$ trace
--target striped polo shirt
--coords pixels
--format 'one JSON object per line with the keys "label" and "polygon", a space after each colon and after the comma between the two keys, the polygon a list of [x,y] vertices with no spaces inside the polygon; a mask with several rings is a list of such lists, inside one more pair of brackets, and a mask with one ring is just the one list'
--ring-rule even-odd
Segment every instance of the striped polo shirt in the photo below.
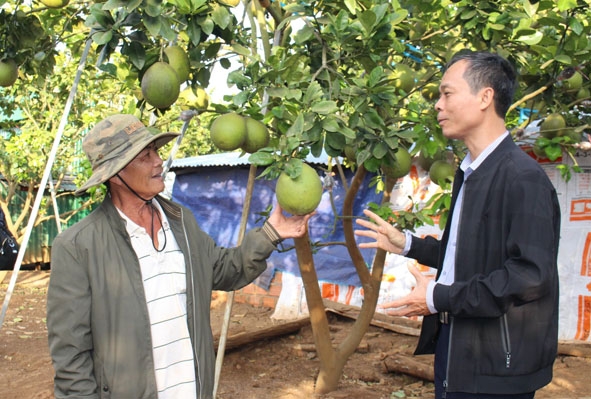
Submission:
{"label": "striped polo shirt", "polygon": [[[132,245],[139,259],[150,320],[155,372],[159,399],[196,398],[196,389],[194,359],[187,323],[186,296],[186,278],[184,257],[171,231],[166,216],[155,199],[153,202],[161,215],[163,228],[158,231],[159,250],[166,243],[165,249],[161,253],[154,249],[151,238],[144,228],[136,224],[119,210],[120,215],[126,222],[126,229],[130,237]],[[157,224],[157,215],[154,220]]]}

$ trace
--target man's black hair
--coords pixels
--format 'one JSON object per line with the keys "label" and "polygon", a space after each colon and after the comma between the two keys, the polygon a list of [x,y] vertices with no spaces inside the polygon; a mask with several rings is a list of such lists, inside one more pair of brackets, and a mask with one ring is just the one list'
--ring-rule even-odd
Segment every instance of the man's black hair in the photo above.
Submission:
{"label": "man's black hair", "polygon": [[497,54],[484,51],[476,51],[462,50],[454,55],[448,64],[446,68],[460,61],[464,60],[468,62],[468,66],[463,76],[474,93],[485,87],[491,87],[494,91],[494,103],[496,112],[503,120],[512,102],[517,85],[517,77],[516,72],[513,66],[509,61]]}

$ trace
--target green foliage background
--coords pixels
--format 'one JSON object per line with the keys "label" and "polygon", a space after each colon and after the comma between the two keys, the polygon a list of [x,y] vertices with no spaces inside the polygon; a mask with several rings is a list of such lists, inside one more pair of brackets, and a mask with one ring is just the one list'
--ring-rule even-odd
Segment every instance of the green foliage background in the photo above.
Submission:
{"label": "green foliage background", "polygon": [[[444,150],[457,162],[464,154],[460,144],[446,141],[438,127],[433,108],[436,98],[425,90],[440,80],[442,68],[454,52],[464,49],[495,51],[508,58],[520,72],[520,84],[515,103],[508,116],[507,125],[518,142],[538,146],[550,160],[581,150],[582,133],[588,129],[589,93],[567,90],[565,78],[577,72],[583,75],[583,88],[588,88],[591,13],[588,1],[576,0],[449,1],[425,0],[391,1],[348,0],[338,1],[244,1],[234,8],[213,0],[142,0],[72,1],[64,8],[50,9],[37,1],[0,1],[0,59],[14,58],[19,65],[19,78],[14,86],[0,89],[0,106],[5,117],[0,123],[5,139],[0,145],[1,170],[9,195],[1,201],[6,205],[17,188],[34,187],[39,180],[86,41],[92,39],[92,51],[84,67],[82,83],[76,95],[58,159],[51,172],[58,184],[73,174],[75,183],[86,179],[90,172],[77,144],[88,127],[111,112],[131,112],[161,129],[181,130],[179,103],[163,110],[153,109],[142,99],[139,89],[142,75],[151,64],[163,58],[163,48],[174,43],[186,49],[191,61],[190,79],[183,85],[210,88],[215,67],[227,70],[228,84],[236,94],[227,95],[221,103],[211,103],[193,122],[177,157],[216,152],[206,130],[214,117],[230,110],[262,120],[272,131],[271,146],[249,156],[252,163],[267,167],[263,177],[276,178],[283,169],[298,174],[299,162],[309,153],[343,157],[346,147],[355,151],[354,159],[348,157],[344,165],[355,168],[361,166],[376,174],[375,189],[384,188],[381,166],[393,166],[395,153],[401,146],[415,155],[433,156]],[[549,139],[526,136],[524,129],[528,123],[556,111],[564,115],[571,132]],[[413,209],[404,226],[413,226],[446,209],[446,198],[439,198],[430,210]],[[18,228],[26,218],[27,210],[11,217]],[[561,173],[567,180],[573,171],[560,164]],[[23,119],[9,118],[22,111]]]}

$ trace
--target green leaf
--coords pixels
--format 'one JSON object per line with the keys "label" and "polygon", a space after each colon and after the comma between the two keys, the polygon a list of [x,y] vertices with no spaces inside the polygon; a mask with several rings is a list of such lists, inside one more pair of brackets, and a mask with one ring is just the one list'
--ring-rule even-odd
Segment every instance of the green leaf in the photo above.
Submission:
{"label": "green leaf", "polygon": [[183,0],[186,1],[189,5],[189,13],[197,13],[201,11],[204,11],[207,7],[207,0]]}
{"label": "green leaf", "polygon": [[191,4],[189,0],[167,0],[168,3],[175,6],[181,14],[187,14],[191,12],[192,10]]}
{"label": "green leaf", "polygon": [[311,39],[314,35],[314,30],[311,26],[305,25],[303,27],[296,32],[293,36],[293,38],[296,44],[302,44],[306,42]]}
{"label": "green leaf", "polygon": [[562,149],[560,145],[553,144],[544,148],[544,150],[550,161],[555,161],[562,156]]}
{"label": "green leaf", "polygon": [[356,138],[356,134],[355,131],[345,126],[341,126],[341,133],[347,138],[352,140]]}
{"label": "green leaf", "polygon": [[146,53],[144,47],[138,42],[133,41],[126,46],[122,47],[122,54],[127,55],[135,67],[140,70],[144,68],[146,60]]}
{"label": "green leaf", "polygon": [[[539,31],[534,31],[530,29],[525,29],[517,32],[515,40],[519,41],[531,46],[539,43],[543,38],[543,33]],[[533,31],[533,33],[530,32]]]}
{"label": "green leaf", "polygon": [[[90,9],[91,15],[97,23],[101,26],[105,28],[110,28],[114,21],[111,15],[108,11],[101,9],[101,4],[94,4]],[[92,22],[90,16],[85,22],[85,26],[91,26]]]}
{"label": "green leaf", "polygon": [[373,129],[380,130],[384,127],[384,122],[374,109],[369,109],[363,116],[363,120],[367,126]]}
{"label": "green leaf", "polygon": [[539,2],[535,2],[525,1],[522,3],[524,9],[526,13],[529,18],[533,18],[537,13]]}
{"label": "green leaf", "polygon": [[246,91],[242,91],[233,97],[232,101],[234,105],[241,107],[242,106],[248,101],[249,93]]}
{"label": "green leaf", "polygon": [[161,19],[157,17],[152,17],[146,14],[143,17],[143,21],[146,28],[147,28],[151,35],[155,36],[159,36],[161,24]]}
{"label": "green leaf", "polygon": [[94,42],[99,45],[103,45],[108,43],[112,38],[113,34],[112,30],[107,30],[109,31],[96,31],[92,36],[93,42]]}
{"label": "green leaf", "polygon": [[371,33],[376,23],[376,16],[374,12],[370,10],[366,10],[359,15],[359,19],[367,34]]}
{"label": "green leaf", "polygon": [[201,27],[198,22],[197,19],[193,18],[188,21],[187,29],[186,32],[192,44],[197,45],[201,42]]}
{"label": "green leaf", "polygon": [[398,25],[407,19],[408,15],[408,11],[405,9],[400,9],[395,12],[395,13],[391,14],[390,19],[390,24],[394,26]]}
{"label": "green leaf", "polygon": [[160,36],[169,41],[172,42],[177,39],[177,34],[173,29],[172,27],[173,23],[171,19],[165,18],[160,28]]}
{"label": "green leaf", "polygon": [[240,70],[236,70],[229,73],[228,76],[227,81],[229,85],[235,84],[239,89],[243,89],[251,84],[251,79],[243,74]]}
{"label": "green leaf", "polygon": [[314,101],[318,99],[322,98],[323,94],[322,88],[321,87],[317,81],[313,81],[307,89],[304,96],[303,101],[306,104],[310,104]]}
{"label": "green leaf", "polygon": [[571,65],[572,63],[572,58],[569,56],[565,54],[560,54],[555,57],[555,60],[563,64],[567,65]]}
{"label": "green leaf", "polygon": [[302,170],[303,166],[303,162],[301,159],[295,158],[291,158],[286,164],[284,170],[284,171],[290,178],[294,179],[301,175]]}
{"label": "green leaf", "polygon": [[584,31],[585,28],[582,23],[578,19],[570,17],[569,22],[569,26],[576,35],[581,35]]}
{"label": "green leaf", "polygon": [[341,155],[342,151],[346,144],[344,136],[341,135],[333,132],[334,133],[327,133],[326,136],[326,145],[331,148],[336,150],[336,153],[332,154],[328,154],[334,156]]}
{"label": "green leaf", "polygon": [[157,17],[161,16],[162,12],[162,1],[160,0],[146,0],[145,7],[144,5],[144,10],[146,14],[152,17]]}
{"label": "green leaf", "polygon": [[292,125],[288,130],[286,133],[287,136],[293,136],[298,137],[303,133],[304,127],[304,119],[303,114],[299,113],[296,119]]}
{"label": "green leaf", "polygon": [[492,24],[487,24],[487,26],[491,29],[499,31],[501,31],[505,29],[505,26],[501,24],[497,24],[496,23]]}
{"label": "green leaf", "polygon": [[327,131],[330,132],[338,132],[340,131],[340,127],[337,118],[333,116],[327,116],[322,122],[322,128]]}
{"label": "green leaf", "polygon": [[113,10],[126,7],[128,2],[125,0],[109,0],[102,5],[102,9],[107,10]]}
{"label": "green leaf", "polygon": [[214,21],[210,18],[207,18],[200,22],[200,24],[201,28],[204,33],[208,35],[212,34],[214,29],[215,29],[215,25]]}
{"label": "green leaf", "polygon": [[322,115],[326,115],[334,113],[338,111],[338,107],[335,101],[321,101],[312,105],[311,109],[312,111]]}
{"label": "green leaf", "polygon": [[234,17],[233,16],[227,7],[223,7],[218,5],[216,5],[211,15],[211,18],[215,24],[219,26],[223,29],[226,29],[231,23]]}
{"label": "green leaf", "polygon": [[224,57],[220,59],[220,65],[225,69],[229,69],[231,67],[231,63],[229,59]]}
{"label": "green leaf", "polygon": [[382,159],[388,152],[388,147],[385,143],[381,142],[377,142],[373,149],[372,154],[375,158],[380,159]]}
{"label": "green leaf", "polygon": [[473,9],[466,9],[461,13],[460,17],[462,20],[466,20],[471,19],[475,17],[477,13],[477,11]]}
{"label": "green leaf", "polygon": [[266,89],[267,94],[271,97],[284,98],[286,98],[287,94],[289,91],[289,89],[285,87],[271,87]]}
{"label": "green leaf", "polygon": [[352,15],[356,15],[357,6],[357,2],[354,0],[345,0],[344,3],[347,8]]}
{"label": "green leaf", "polygon": [[251,53],[250,49],[237,43],[234,43],[231,47],[233,51],[237,54],[248,57],[252,54]]}
{"label": "green leaf", "polygon": [[559,11],[566,11],[577,7],[577,0],[557,0],[557,4]]}
{"label": "green leaf", "polygon": [[270,153],[266,152],[258,151],[249,156],[249,162],[252,164],[259,166],[265,166],[270,165],[275,161],[275,157]]}

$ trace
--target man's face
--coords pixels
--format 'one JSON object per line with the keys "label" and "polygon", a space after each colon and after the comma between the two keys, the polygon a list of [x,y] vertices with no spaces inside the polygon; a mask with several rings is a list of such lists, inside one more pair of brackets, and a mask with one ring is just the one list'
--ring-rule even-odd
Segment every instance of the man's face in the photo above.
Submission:
{"label": "man's face", "polygon": [[153,142],[143,150],[128,164],[119,173],[125,182],[142,197],[147,198],[152,198],[164,190],[164,183],[162,175],[163,169],[163,161],[157,151],[155,144]]}
{"label": "man's face", "polygon": [[444,74],[440,86],[440,99],[435,103],[435,108],[438,114],[437,118],[445,137],[452,139],[458,139],[463,140],[474,131],[476,127],[482,123],[483,113],[481,107],[481,91],[477,93],[472,93],[467,81],[462,77],[468,65],[468,61],[462,60],[452,65]]}

